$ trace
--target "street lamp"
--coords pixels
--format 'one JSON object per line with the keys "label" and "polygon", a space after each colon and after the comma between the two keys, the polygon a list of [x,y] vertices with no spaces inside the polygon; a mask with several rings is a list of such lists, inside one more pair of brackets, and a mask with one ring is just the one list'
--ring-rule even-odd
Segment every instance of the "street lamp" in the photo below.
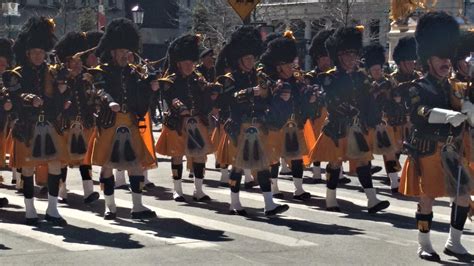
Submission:
{"label": "street lamp", "polygon": [[131,10],[134,23],[138,25],[139,26],[143,25],[144,11],[139,5],[135,5]]}

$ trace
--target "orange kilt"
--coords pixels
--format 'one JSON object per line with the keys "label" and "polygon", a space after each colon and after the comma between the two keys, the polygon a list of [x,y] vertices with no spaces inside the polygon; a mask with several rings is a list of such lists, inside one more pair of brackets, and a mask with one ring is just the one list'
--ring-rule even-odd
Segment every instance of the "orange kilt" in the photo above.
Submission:
{"label": "orange kilt", "polygon": [[269,160],[270,164],[274,164],[278,163],[280,158],[282,154],[282,151],[283,135],[281,130],[269,130],[265,142],[265,150],[268,157],[268,162]]}
{"label": "orange kilt", "polygon": [[225,132],[224,131],[224,126],[221,124],[219,124],[218,127],[214,128],[214,129],[211,136],[211,142],[213,151],[216,152],[218,149],[221,138]]}
{"label": "orange kilt", "polygon": [[[328,136],[323,132],[319,136],[316,142],[309,152],[309,157],[311,162],[317,161],[320,162],[329,162],[344,161],[348,160],[346,155],[348,146],[347,140],[347,136],[339,139],[338,141],[338,145]],[[373,140],[369,137],[372,134],[370,129],[368,134],[364,136],[370,148],[373,144]],[[364,158],[357,159],[363,161],[369,161],[373,159],[373,154],[369,151]]]}
{"label": "orange kilt", "polygon": [[[90,160],[87,158],[88,154],[88,152],[84,155],[83,159],[78,159],[71,155],[69,152],[70,142],[69,144],[71,131],[68,129],[63,132],[63,133],[64,134],[60,136],[60,141],[62,141],[64,146],[65,147],[66,147],[65,153],[65,157],[62,158],[62,160],[65,164],[74,166],[83,165]],[[93,133],[95,132],[93,128],[88,129],[84,127],[83,131],[83,135],[86,142],[89,145],[93,137]]]}
{"label": "orange kilt", "polygon": [[136,118],[131,114],[125,114],[118,112],[120,113],[116,113],[116,118],[115,125],[107,129],[101,129],[97,130],[92,153],[92,164],[102,166],[108,163],[110,154],[113,144],[115,134],[118,127],[123,126],[130,128],[131,144],[136,155],[138,164],[137,167],[148,167],[156,163],[153,156],[149,151],[144,142],[140,134],[139,129],[136,123]]}
{"label": "orange kilt", "polygon": [[216,152],[216,162],[222,165],[232,165],[234,162],[236,158],[237,154],[237,148],[234,144],[231,139],[225,131],[221,131],[220,138],[218,146]]}
{"label": "orange kilt", "polygon": [[63,140],[62,142],[61,136],[53,129],[51,132],[51,136],[55,141],[57,152],[56,156],[54,158],[50,158],[46,160],[37,160],[33,159],[32,154],[33,144],[31,139],[31,145],[27,148],[26,144],[15,139],[13,139],[13,143],[12,150],[10,156],[10,163],[11,167],[15,168],[30,167],[35,167],[39,165],[44,165],[54,161],[61,161],[65,158],[67,149]]}
{"label": "orange kilt", "polygon": [[405,138],[405,126],[403,125],[399,125],[401,126],[389,126],[388,125],[387,130],[389,134],[389,138],[390,136],[393,144],[394,143],[395,144],[396,152],[400,152],[401,151],[403,146],[403,142]]}
{"label": "orange kilt", "polygon": [[[406,161],[403,168],[400,183],[399,192],[407,196],[420,196],[425,195],[434,198],[447,196],[445,185],[444,174],[441,159],[441,151],[443,144],[438,144],[437,150],[434,154],[422,157],[418,161],[421,174],[420,176],[417,175],[415,166],[413,161],[409,156]],[[464,164],[468,165],[468,161],[466,159]],[[473,172],[471,169],[471,178],[473,178]]]}
{"label": "orange kilt", "polygon": [[7,147],[7,136],[2,132],[0,132],[0,167],[4,167],[5,166],[5,162]]}

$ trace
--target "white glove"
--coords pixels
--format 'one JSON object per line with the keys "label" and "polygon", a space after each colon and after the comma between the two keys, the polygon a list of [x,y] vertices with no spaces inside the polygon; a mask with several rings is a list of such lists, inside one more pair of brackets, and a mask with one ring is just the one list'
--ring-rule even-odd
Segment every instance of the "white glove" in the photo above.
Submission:
{"label": "white glove", "polygon": [[467,115],[468,117],[468,121],[471,126],[474,126],[474,104],[473,104],[469,101],[463,101],[462,108],[461,112]]}
{"label": "white glove", "polygon": [[437,108],[433,108],[430,112],[429,119],[428,117],[428,122],[432,124],[444,124],[449,123],[455,127],[459,126],[462,123],[467,119],[467,116],[459,112],[446,109]]}

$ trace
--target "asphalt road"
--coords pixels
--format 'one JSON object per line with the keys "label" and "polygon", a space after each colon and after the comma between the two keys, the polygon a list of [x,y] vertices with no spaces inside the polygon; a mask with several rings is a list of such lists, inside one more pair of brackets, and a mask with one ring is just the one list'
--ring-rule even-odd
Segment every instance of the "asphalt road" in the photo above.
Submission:
{"label": "asphalt road", "polygon": [[[279,186],[288,200],[276,200],[290,205],[290,210],[279,217],[268,218],[263,215],[263,198],[257,187],[241,191],[241,201],[249,213],[248,217],[228,215],[229,189],[219,186],[220,173],[212,169],[214,162],[213,155],[209,157],[204,190],[213,200],[208,203],[195,203],[192,199],[193,184],[185,171],[183,188],[187,203],[177,203],[172,200],[172,184],[169,160],[160,157],[159,168],[148,172],[156,187],[146,191],[143,202],[157,212],[158,218],[150,221],[132,221],[129,217],[131,202],[130,192],[123,190],[117,190],[118,219],[114,221],[103,221],[104,203],[102,198],[94,204],[87,206],[83,204],[81,180],[78,169],[71,169],[68,176],[69,200],[68,205],[60,204],[60,212],[69,224],[66,228],[53,227],[44,221],[37,227],[30,227],[22,224],[24,219],[23,198],[10,183],[11,172],[2,172],[5,182],[0,188],[0,197],[7,196],[11,204],[0,210],[0,265],[77,265],[184,264],[248,264],[255,265],[259,264],[380,265],[418,265],[426,263],[417,258],[417,236],[414,217],[416,206],[416,199],[392,195],[383,171],[374,176],[374,184],[381,198],[389,200],[392,205],[384,212],[375,215],[367,214],[365,194],[361,190],[357,178],[349,176],[352,182],[339,188],[338,195],[342,213],[329,213],[325,211],[325,184],[304,184],[305,189],[312,194],[312,199],[304,204],[291,199],[294,187],[289,176],[280,176]],[[448,199],[444,198],[436,203],[432,235],[433,245],[440,254],[444,263],[459,264],[455,259],[445,256],[442,252],[449,228],[450,207]],[[474,253],[474,225],[468,220],[463,241],[467,249]],[[36,190],[38,214],[43,217],[47,204],[46,195],[41,195]],[[94,168],[94,180],[98,180],[98,168]],[[373,164],[382,165],[381,158],[377,157]],[[311,176],[311,171],[305,171],[305,176]],[[100,190],[96,181],[95,190]]]}

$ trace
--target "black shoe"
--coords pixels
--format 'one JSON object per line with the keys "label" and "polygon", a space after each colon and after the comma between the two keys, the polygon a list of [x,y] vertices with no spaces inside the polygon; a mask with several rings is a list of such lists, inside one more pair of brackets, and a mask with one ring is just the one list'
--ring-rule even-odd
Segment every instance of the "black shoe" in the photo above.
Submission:
{"label": "black shoe", "polygon": [[464,262],[470,262],[474,260],[474,256],[469,253],[461,254],[459,254],[450,250],[447,248],[445,248],[443,252],[445,254],[449,256],[452,256],[458,259],[459,261]]}
{"label": "black shoe", "polygon": [[309,178],[307,179],[306,179],[308,184],[323,184],[326,182],[323,179],[319,178],[317,179],[313,178]]}
{"label": "black shoe", "polygon": [[107,220],[112,220],[116,219],[116,213],[112,212],[108,211],[110,212],[106,212],[104,215],[104,219]]}
{"label": "black shoe", "polygon": [[421,259],[434,262],[439,262],[441,261],[440,257],[436,252],[430,253],[423,251],[422,251],[418,253],[418,255]]}
{"label": "black shoe", "polygon": [[92,192],[89,196],[84,199],[84,203],[86,204],[90,204],[92,203],[100,198],[100,196],[98,192]]}
{"label": "black shoe", "polygon": [[124,184],[122,185],[121,185],[117,187],[115,187],[115,189],[128,190],[129,190],[129,185],[128,184]]}
{"label": "black shoe", "polygon": [[328,207],[327,206],[326,211],[331,212],[341,212],[341,211],[340,207],[336,206],[334,207]]}
{"label": "black shoe", "polygon": [[383,168],[379,166],[372,166],[371,169],[371,174],[374,175],[374,174],[379,172],[383,170]]}
{"label": "black shoe", "polygon": [[51,223],[55,226],[59,226],[63,227],[67,225],[67,221],[61,217],[53,217],[47,214],[45,216],[45,220]]}
{"label": "black shoe", "polygon": [[257,185],[255,181],[249,181],[251,182],[247,182],[244,184],[244,188],[246,189],[250,189],[256,186]]}
{"label": "black shoe", "polygon": [[131,219],[139,220],[146,219],[152,219],[157,217],[156,212],[155,212],[151,210],[144,210],[146,211],[136,212],[131,212]]}
{"label": "black shoe", "polygon": [[193,173],[189,173],[188,178],[193,179],[194,178],[194,174]]}
{"label": "black shoe", "polygon": [[17,181],[16,179],[12,179],[11,182],[12,185],[16,185]]}
{"label": "black shoe", "polygon": [[172,198],[175,200],[173,201],[180,202],[186,202],[185,198],[183,196],[180,196]]}
{"label": "black shoe", "polygon": [[293,199],[303,201],[307,201],[311,199],[311,194],[309,192],[305,192],[299,195],[295,195],[294,194]]}
{"label": "black shoe", "polygon": [[193,200],[199,202],[207,202],[211,200],[211,199],[208,195],[204,195],[204,196],[198,199],[197,197],[193,197]]}
{"label": "black shoe", "polygon": [[339,184],[347,184],[351,182],[351,179],[348,178],[344,176],[341,178],[339,178],[338,183]]}
{"label": "black shoe", "polygon": [[39,218],[26,218],[25,220],[25,224],[31,226],[37,226],[39,223]]}
{"label": "black shoe", "polygon": [[238,210],[234,209],[235,210],[230,210],[229,213],[231,215],[248,216],[248,214],[245,209]]}
{"label": "black shoe", "polygon": [[[48,189],[47,186],[44,186],[40,188],[39,194],[42,195],[46,195],[48,193]],[[22,189],[21,189],[22,191],[24,190]]]}
{"label": "black shoe", "polygon": [[58,201],[58,203],[65,204],[69,203],[68,202],[67,198],[59,198]]}
{"label": "black shoe", "polygon": [[264,212],[265,216],[274,216],[278,214],[280,214],[286,212],[289,208],[290,207],[286,204],[281,204],[283,205],[278,205],[275,209],[267,211]]}
{"label": "black shoe", "polygon": [[273,194],[273,198],[282,199],[284,199],[284,194],[280,192],[280,193]]}
{"label": "black shoe", "polygon": [[288,172],[284,172],[280,171],[279,175],[292,175],[292,171],[291,170]]}
{"label": "black shoe", "polygon": [[149,189],[155,188],[156,187],[154,183],[152,182],[150,182],[144,185],[144,189],[148,190]]}
{"label": "black shoe", "polygon": [[392,195],[400,195],[399,188],[392,188],[391,191]]}
{"label": "black shoe", "polygon": [[390,202],[388,201],[380,201],[379,203],[372,207],[368,209],[368,213],[373,214],[378,212],[389,207],[390,206]]}
{"label": "black shoe", "polygon": [[8,199],[6,198],[0,198],[0,208],[3,207],[7,206],[9,203]]}

